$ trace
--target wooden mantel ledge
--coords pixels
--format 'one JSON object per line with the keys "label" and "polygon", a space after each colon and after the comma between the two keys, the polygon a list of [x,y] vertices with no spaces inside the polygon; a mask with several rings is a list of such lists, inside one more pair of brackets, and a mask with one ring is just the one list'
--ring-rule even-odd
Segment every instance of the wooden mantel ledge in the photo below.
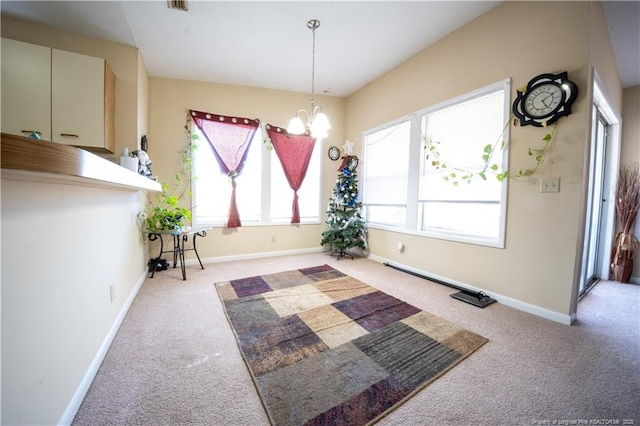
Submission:
{"label": "wooden mantel ledge", "polygon": [[81,184],[140,190],[161,191],[161,184],[129,170],[99,156],[82,149],[62,144],[14,135],[1,133],[1,160],[2,176],[35,180],[49,181],[53,180]]}

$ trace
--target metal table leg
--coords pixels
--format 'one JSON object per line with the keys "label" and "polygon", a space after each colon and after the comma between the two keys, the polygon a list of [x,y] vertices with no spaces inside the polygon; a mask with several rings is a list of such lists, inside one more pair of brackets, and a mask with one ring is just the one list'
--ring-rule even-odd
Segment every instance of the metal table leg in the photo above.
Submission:
{"label": "metal table leg", "polygon": [[183,280],[186,280],[186,271],[185,258],[184,254],[185,250],[184,246],[186,241],[188,240],[188,235],[184,235],[180,236],[176,236],[179,260],[181,267],[181,269]]}
{"label": "metal table leg", "polygon": [[197,251],[196,244],[196,237],[198,236],[202,237],[206,237],[207,234],[206,231],[201,231],[194,234],[192,242],[193,242],[193,250],[195,253],[201,267],[201,269],[204,269],[204,267]]}

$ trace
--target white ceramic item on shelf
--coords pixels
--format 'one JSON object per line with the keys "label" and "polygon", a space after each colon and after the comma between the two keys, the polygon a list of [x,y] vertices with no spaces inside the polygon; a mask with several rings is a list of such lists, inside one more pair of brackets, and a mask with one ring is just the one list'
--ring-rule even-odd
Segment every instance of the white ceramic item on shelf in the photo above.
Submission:
{"label": "white ceramic item on shelf", "polygon": [[123,156],[120,157],[120,164],[121,166],[126,168],[131,171],[137,173],[138,171],[138,158],[129,156],[129,153],[128,148],[124,148],[124,151]]}

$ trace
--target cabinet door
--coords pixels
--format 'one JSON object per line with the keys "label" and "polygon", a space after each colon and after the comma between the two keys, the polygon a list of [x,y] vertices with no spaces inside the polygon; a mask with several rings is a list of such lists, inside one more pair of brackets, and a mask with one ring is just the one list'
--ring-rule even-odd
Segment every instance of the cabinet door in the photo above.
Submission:
{"label": "cabinet door", "polygon": [[3,38],[1,42],[1,71],[2,75],[1,84],[2,90],[1,113],[2,132],[24,136],[28,136],[34,131],[39,133],[42,139],[51,141],[51,81],[50,77],[51,63],[51,49],[41,46]]}
{"label": "cabinet door", "polygon": [[105,144],[104,136],[104,81],[105,63],[104,59],[53,49],[52,50],[51,78],[52,90],[51,108],[52,124],[52,141],[65,144],[93,148],[104,148]]}

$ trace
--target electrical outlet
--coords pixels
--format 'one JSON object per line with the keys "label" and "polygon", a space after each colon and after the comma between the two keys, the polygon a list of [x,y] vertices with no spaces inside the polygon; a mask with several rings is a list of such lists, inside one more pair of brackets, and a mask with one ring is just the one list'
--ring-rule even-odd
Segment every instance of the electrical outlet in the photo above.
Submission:
{"label": "electrical outlet", "polygon": [[113,303],[115,299],[115,284],[110,284],[109,287],[109,292],[110,302]]}
{"label": "electrical outlet", "polygon": [[560,177],[542,177],[540,181],[540,192],[545,193],[556,192],[560,192]]}

